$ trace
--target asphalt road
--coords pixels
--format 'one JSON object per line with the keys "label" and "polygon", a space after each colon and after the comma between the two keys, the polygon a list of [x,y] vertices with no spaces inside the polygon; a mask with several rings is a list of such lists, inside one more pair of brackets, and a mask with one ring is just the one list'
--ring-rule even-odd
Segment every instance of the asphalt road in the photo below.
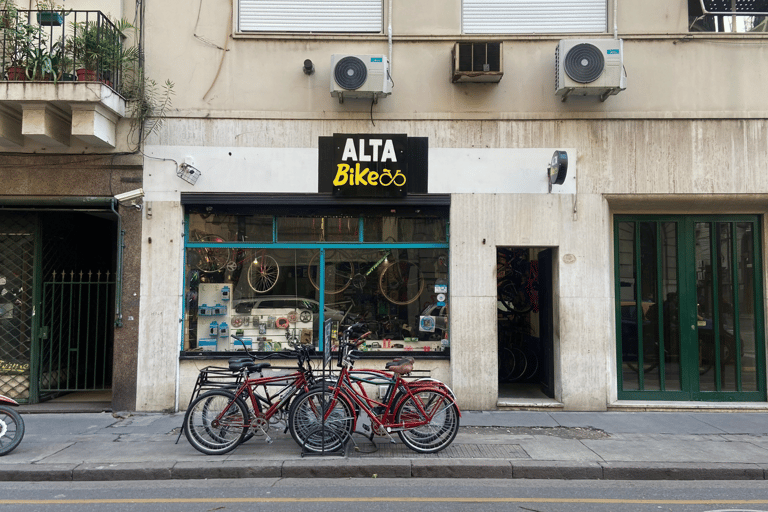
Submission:
{"label": "asphalt road", "polygon": [[102,482],[59,482],[0,483],[0,511],[30,511],[85,512],[142,511],[225,512],[263,510],[293,512],[379,511],[430,512],[470,511],[545,512],[657,512],[768,511],[768,481],[709,481],[705,482],[657,481],[600,481],[457,479],[372,479],[264,479]]}

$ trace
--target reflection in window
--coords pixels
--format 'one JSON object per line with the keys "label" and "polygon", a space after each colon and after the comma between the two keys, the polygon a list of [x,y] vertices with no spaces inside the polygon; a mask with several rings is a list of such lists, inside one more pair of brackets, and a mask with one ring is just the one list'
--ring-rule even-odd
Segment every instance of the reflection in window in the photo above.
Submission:
{"label": "reflection in window", "polygon": [[448,299],[437,301],[436,285],[448,283],[447,249],[402,247],[336,249],[324,249],[325,265],[323,274],[320,264],[320,249],[281,249],[264,246],[251,248],[231,247],[226,242],[212,241],[204,247],[188,247],[186,251],[185,316],[184,350],[217,351],[237,350],[241,348],[232,338],[232,334],[243,337],[249,349],[260,351],[282,350],[295,343],[319,345],[321,290],[325,289],[323,317],[341,329],[356,322],[363,322],[372,333],[364,349],[402,351],[443,352],[448,346]]}

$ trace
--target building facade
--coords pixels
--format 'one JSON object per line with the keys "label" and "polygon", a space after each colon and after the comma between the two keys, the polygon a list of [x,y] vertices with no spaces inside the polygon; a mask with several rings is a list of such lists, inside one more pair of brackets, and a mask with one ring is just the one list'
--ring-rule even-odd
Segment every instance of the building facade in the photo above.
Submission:
{"label": "building facade", "polygon": [[222,363],[241,347],[230,337],[239,334],[249,348],[266,354],[298,342],[333,347],[336,332],[353,321],[364,321],[373,334],[361,365],[380,367],[393,355],[413,354],[419,372],[449,383],[464,410],[520,407],[602,411],[611,408],[766,408],[765,251],[768,181],[759,164],[768,154],[768,108],[759,88],[768,73],[760,66],[766,50],[765,12],[727,12],[723,1],[597,0],[526,2],[482,0],[364,0],[309,3],[298,0],[206,0],[192,7],[177,0],[142,3],[142,41],[147,75],[176,84],[172,105],[139,152],[143,203],[133,247],[141,268],[132,356],[131,409],[150,411],[184,409],[200,367]]}

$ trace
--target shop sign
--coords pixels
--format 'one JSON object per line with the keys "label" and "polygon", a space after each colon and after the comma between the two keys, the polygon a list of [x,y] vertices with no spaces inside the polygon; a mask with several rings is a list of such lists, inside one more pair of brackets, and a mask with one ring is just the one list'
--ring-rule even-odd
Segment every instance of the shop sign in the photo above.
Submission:
{"label": "shop sign", "polygon": [[402,134],[334,134],[334,137],[320,137],[319,190],[332,192],[334,196],[351,197],[404,197],[409,192],[426,192],[426,187],[421,187],[421,182],[427,182],[419,165],[413,166],[409,165],[409,147],[413,146],[412,139]]}

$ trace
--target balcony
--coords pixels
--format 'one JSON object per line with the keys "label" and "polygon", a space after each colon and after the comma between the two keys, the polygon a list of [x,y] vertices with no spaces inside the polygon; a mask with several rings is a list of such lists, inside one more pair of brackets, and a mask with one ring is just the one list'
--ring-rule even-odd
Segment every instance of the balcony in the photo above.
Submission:
{"label": "balcony", "polygon": [[7,10],[0,12],[0,128],[0,151],[41,147],[63,150],[74,145],[93,147],[103,150],[116,148],[117,121],[126,115],[126,101],[122,93],[138,58],[136,47],[124,48],[124,24],[116,25],[99,11],[65,11]]}

